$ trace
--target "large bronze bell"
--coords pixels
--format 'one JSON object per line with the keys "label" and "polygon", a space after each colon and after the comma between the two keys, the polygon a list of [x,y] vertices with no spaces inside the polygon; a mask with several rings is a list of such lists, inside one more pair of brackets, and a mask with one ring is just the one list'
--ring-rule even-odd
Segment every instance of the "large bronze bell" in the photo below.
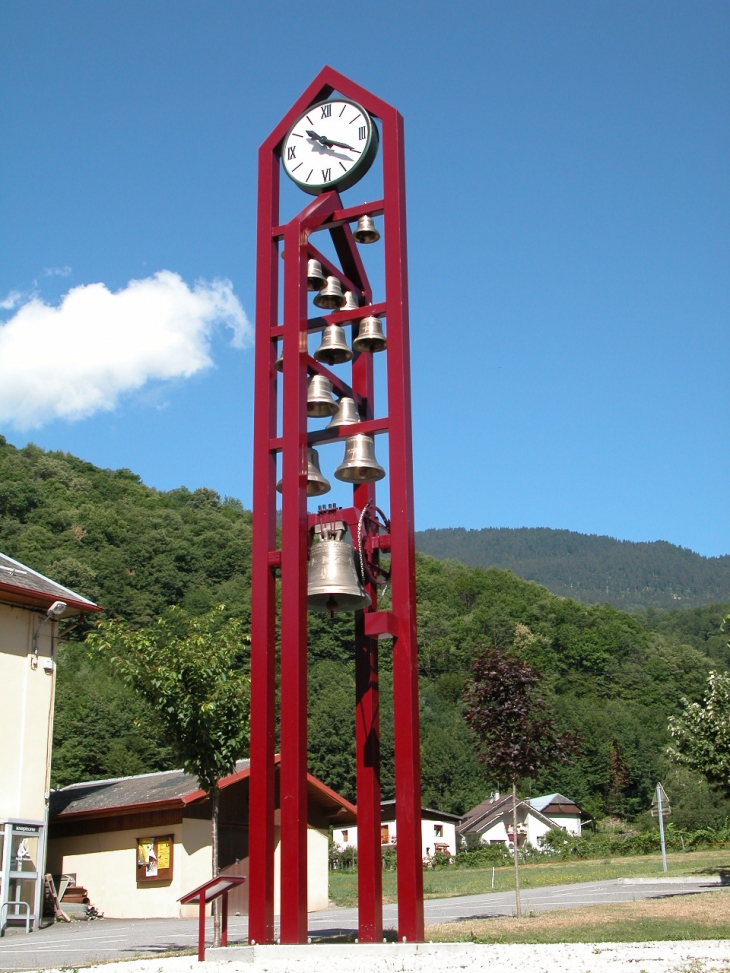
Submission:
{"label": "large bronze bell", "polygon": [[360,305],[356,294],[351,291],[345,291],[345,302],[340,309],[342,311],[356,310]]}
{"label": "large bronze bell", "polygon": [[319,291],[326,285],[326,276],[323,271],[320,261],[313,259],[309,259],[307,267],[307,286],[309,291]]}
{"label": "large bronze bell", "polygon": [[[309,447],[307,451],[308,455],[307,490],[307,496],[320,496],[330,491],[331,485],[321,472],[319,465],[319,457],[316,449]],[[276,484],[276,489],[279,493],[283,493],[283,479]]]}
{"label": "large bronze bell", "polygon": [[353,358],[353,352],[347,344],[343,328],[336,325],[329,325],[323,330],[321,342],[313,354],[314,360],[330,365],[340,364],[349,361]]}
{"label": "large bronze bell", "polygon": [[367,244],[377,242],[380,238],[380,234],[376,227],[372,218],[368,215],[364,215],[359,218],[357,226],[353,234],[355,240],[359,243]]}
{"label": "large bronze bell", "polygon": [[354,424],[361,421],[355,401],[349,397],[344,396],[340,399],[338,411],[325,428],[329,430],[344,425]]}
{"label": "large bronze bell", "polygon": [[309,382],[307,396],[307,416],[314,418],[333,416],[338,412],[339,407],[332,394],[332,387],[330,381],[324,375],[314,374]]}
{"label": "large bronze bell", "polygon": [[368,352],[373,353],[381,351],[385,349],[387,344],[386,338],[383,332],[382,323],[377,316],[369,316],[361,320],[357,337],[353,341],[353,350],[359,352]]}
{"label": "large bronze bell", "polygon": [[325,309],[340,309],[345,302],[345,298],[342,289],[340,281],[334,276],[328,276],[324,285],[315,298],[313,302],[315,306]]}
{"label": "large bronze bell", "polygon": [[344,459],[335,471],[334,476],[339,480],[350,483],[364,483],[377,481],[385,477],[386,473],[375,457],[374,442],[373,438],[365,435],[357,435],[347,438]]}
{"label": "large bronze bell", "polygon": [[371,603],[370,597],[363,587],[357,573],[354,548],[347,538],[347,528],[343,521],[336,521],[331,524],[315,526],[315,540],[312,546],[308,570],[308,609],[316,611],[328,611],[332,614],[337,611],[355,611],[369,607]]}

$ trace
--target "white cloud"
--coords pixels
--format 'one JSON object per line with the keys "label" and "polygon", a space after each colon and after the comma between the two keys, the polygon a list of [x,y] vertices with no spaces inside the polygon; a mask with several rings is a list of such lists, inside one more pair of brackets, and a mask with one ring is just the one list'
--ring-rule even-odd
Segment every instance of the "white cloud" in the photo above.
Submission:
{"label": "white cloud", "polygon": [[61,268],[54,267],[52,268],[44,268],[44,276],[58,276],[65,277],[69,276],[72,272],[72,268],[68,266],[65,266]]}
{"label": "white cloud", "polygon": [[7,295],[0,303],[0,309],[7,310],[13,310],[23,301],[24,297],[22,292],[15,290],[11,290]]}
{"label": "white cloud", "polygon": [[[102,282],[72,288],[55,308],[34,296],[24,301],[12,318],[0,325],[0,420],[22,428],[38,427],[56,418],[74,420],[114,408],[122,394],[143,388],[147,382],[189,377],[213,365],[210,350],[211,337],[221,323],[232,330],[231,345],[240,349],[251,342],[252,328],[229,280],[199,281],[191,290],[178,274],[164,270],[147,279],[130,281],[126,287],[112,294]],[[0,306],[10,309],[17,307],[23,296],[12,292]]]}

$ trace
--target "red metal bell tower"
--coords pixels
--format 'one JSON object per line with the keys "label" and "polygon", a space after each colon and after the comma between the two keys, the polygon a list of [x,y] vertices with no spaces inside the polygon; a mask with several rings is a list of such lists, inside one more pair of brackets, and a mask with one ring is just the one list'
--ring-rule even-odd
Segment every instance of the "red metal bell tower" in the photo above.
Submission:
{"label": "red metal bell tower", "polygon": [[[389,531],[374,529],[366,540],[375,562],[379,551],[390,551],[392,611],[377,611],[377,586],[367,578],[362,579],[373,605],[355,613],[353,634],[356,680],[359,941],[376,942],[382,940],[382,893],[379,758],[378,639],[392,637],[393,666],[399,940],[422,941],[424,929],[420,805],[420,774],[414,525],[403,120],[398,111],[331,68],[324,68],[259,149],[256,305],[252,595],[249,941],[259,943],[274,942],[276,574],[281,572],[280,645],[280,779],[281,901],[280,938],[283,943],[307,943],[307,575],[309,536],[319,518],[307,512],[307,446],[344,441],[349,435],[387,435],[389,452]],[[306,110],[335,92],[356,102],[381,124],[382,200],[345,208],[337,191],[323,191],[286,225],[279,225],[279,188],[282,142],[292,124]],[[350,386],[308,354],[307,335],[332,323],[351,327],[354,338],[361,319],[371,314],[387,319],[387,416],[375,419],[372,354],[354,354]],[[353,398],[361,421],[331,430],[307,431],[307,377],[319,373],[329,378],[336,395]],[[376,304],[350,225],[364,215],[384,218],[385,300]],[[307,260],[319,259],[325,274],[334,276],[358,297],[362,306],[308,319]],[[355,539],[365,506],[376,499],[375,483],[354,484],[352,507],[336,511]],[[276,549],[276,454],[282,453],[282,505],[281,548]],[[277,348],[282,340],[285,361],[281,417],[277,415]],[[329,232],[340,266],[326,259],[316,245],[317,233]],[[279,272],[283,264],[283,308],[279,306]],[[283,243],[285,261],[277,259]]]}

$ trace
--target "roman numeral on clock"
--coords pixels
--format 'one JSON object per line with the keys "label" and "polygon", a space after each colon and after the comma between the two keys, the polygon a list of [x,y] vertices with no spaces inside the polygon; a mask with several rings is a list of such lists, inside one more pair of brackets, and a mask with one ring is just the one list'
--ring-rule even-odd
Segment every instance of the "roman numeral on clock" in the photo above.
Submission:
{"label": "roman numeral on clock", "polygon": [[365,140],[366,136],[366,126],[362,126],[358,128],[358,136],[359,140]]}
{"label": "roman numeral on clock", "polygon": [[327,168],[322,170],[322,181],[324,182],[331,181],[331,168]]}
{"label": "roman numeral on clock", "polygon": [[321,106],[321,119],[331,117],[331,103],[326,104]]}
{"label": "roman numeral on clock", "polygon": [[292,146],[287,148],[287,160],[291,160],[296,158],[295,152],[296,150],[296,146]]}

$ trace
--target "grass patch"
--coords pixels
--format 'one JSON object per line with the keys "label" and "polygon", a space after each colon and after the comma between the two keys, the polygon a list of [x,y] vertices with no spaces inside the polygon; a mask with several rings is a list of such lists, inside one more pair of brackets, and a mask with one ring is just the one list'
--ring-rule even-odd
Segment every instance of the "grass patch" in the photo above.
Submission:
{"label": "grass patch", "polygon": [[[636,877],[654,878],[663,876],[661,854],[639,856],[635,855],[602,860],[562,861],[522,865],[520,869],[520,883],[522,888],[529,888]],[[424,871],[424,897],[438,898],[487,893],[492,891],[492,869],[461,869],[450,867],[441,869]],[[726,849],[668,853],[668,876],[678,877],[694,875],[718,875],[730,871],[730,852]],[[349,907],[357,905],[357,872],[330,871],[329,895],[336,906]],[[511,866],[495,868],[495,893],[514,890],[514,872]],[[386,870],[383,874],[383,902],[396,902],[396,872]]]}
{"label": "grass patch", "polygon": [[628,903],[618,903],[528,916],[519,921],[513,918],[477,919],[427,926],[425,938],[429,941],[449,942],[464,941],[486,943],[528,943],[539,944],[573,942],[632,942],[715,939],[730,939],[730,890],[710,893],[692,894]]}

